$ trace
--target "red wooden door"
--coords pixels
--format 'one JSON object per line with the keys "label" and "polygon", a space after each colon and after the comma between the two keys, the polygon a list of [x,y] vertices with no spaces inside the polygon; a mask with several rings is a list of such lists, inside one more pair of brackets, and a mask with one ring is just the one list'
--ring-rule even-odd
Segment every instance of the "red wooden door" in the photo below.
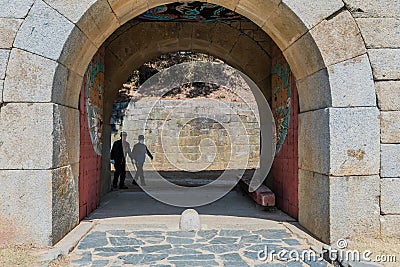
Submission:
{"label": "red wooden door", "polygon": [[80,220],[88,215],[98,207],[100,200],[101,157],[94,150],[89,130],[86,94],[86,79],[85,77],[81,90],[79,107],[80,113],[80,151],[79,174],[79,216]]}

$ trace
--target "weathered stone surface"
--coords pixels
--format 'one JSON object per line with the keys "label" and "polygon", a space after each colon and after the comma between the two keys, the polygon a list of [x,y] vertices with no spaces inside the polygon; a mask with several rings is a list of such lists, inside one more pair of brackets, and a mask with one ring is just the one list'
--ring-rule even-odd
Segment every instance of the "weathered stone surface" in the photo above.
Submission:
{"label": "weathered stone surface", "polygon": [[[234,11],[250,19],[256,24],[261,27],[264,25],[267,20],[272,14],[273,10],[276,9],[280,1],[276,0],[254,0],[256,1],[248,0],[240,0],[237,5]],[[236,1],[230,1],[233,3]],[[209,1],[212,2],[214,1]]]}
{"label": "weathered stone surface", "polygon": [[0,119],[0,169],[48,169],[53,167],[53,122],[53,104],[42,104],[10,103],[1,108]]}
{"label": "weathered stone surface", "polygon": [[[58,64],[54,61],[19,49],[13,49],[10,56],[9,64],[7,70],[7,76],[5,80],[4,96],[4,101],[9,102],[50,102],[52,97],[53,79]],[[23,79],[20,77],[26,77]]]}
{"label": "weathered stone surface", "polygon": [[380,136],[379,117],[379,111],[375,108],[331,108],[329,109],[319,110],[300,114],[299,119],[299,140],[303,140],[299,144],[299,166],[301,169],[338,176],[347,175],[368,175],[377,174],[379,169],[379,140]]}
{"label": "weathered stone surface", "polygon": [[359,106],[364,107],[369,106],[371,107],[376,106],[376,97],[372,71],[367,55],[366,54],[361,56],[344,61],[328,67],[328,69],[332,100],[332,107],[355,107]]}
{"label": "weathered stone surface", "polygon": [[[379,234],[379,216],[380,212],[379,207],[379,176],[335,177],[331,177],[299,169],[299,222],[309,230],[315,234],[325,242],[331,243],[343,238],[350,236],[358,236],[368,234],[375,235]],[[360,209],[361,205],[364,208]]]}
{"label": "weathered stone surface", "polygon": [[398,166],[399,166],[400,158],[400,145],[398,144],[382,144],[381,147],[381,177],[387,177],[389,178],[400,177],[400,170]]}
{"label": "weathered stone surface", "polygon": [[3,95],[4,81],[2,80],[0,80],[0,104],[3,103]]}
{"label": "weathered stone surface", "polygon": [[179,228],[184,231],[199,231],[201,227],[200,219],[199,215],[196,210],[190,209],[186,210],[182,213],[180,220]]}
{"label": "weathered stone surface", "polygon": [[380,179],[378,175],[372,176],[361,176],[339,177],[329,177],[329,201],[330,205],[329,209],[330,223],[330,243],[335,242],[340,239],[351,237],[364,236],[368,234],[370,236],[378,236],[380,229],[379,217],[380,213],[379,200],[380,192],[379,188]]}
{"label": "weathered stone surface", "polygon": [[293,44],[284,51],[283,53],[289,64],[293,73],[297,79],[301,79],[314,73],[320,70],[325,68],[325,64],[318,47],[310,33],[304,35]]}
{"label": "weathered stone surface", "polygon": [[395,110],[400,110],[400,81],[378,81],[380,82],[375,82],[378,104],[380,110],[386,111]]}
{"label": "weathered stone surface", "polygon": [[77,109],[79,104],[79,97],[81,86],[83,79],[83,77],[59,64],[58,65],[55,72],[53,83],[52,102]]}
{"label": "weathered stone surface", "polygon": [[37,0],[33,6],[28,15],[22,24],[20,29],[17,34],[14,44],[15,47],[55,60],[59,58],[64,45],[74,26],[74,24],[69,21],[55,10],[50,7],[40,0]]}
{"label": "weathered stone surface", "polygon": [[339,0],[335,0],[331,1],[327,0],[318,1],[298,0],[283,0],[282,2],[288,6],[301,20],[305,24],[308,29],[310,29],[319,23],[324,19],[337,11],[343,7],[343,2]]}
{"label": "weathered stone surface", "polygon": [[382,236],[387,237],[400,237],[400,215],[384,215],[386,216],[381,216],[380,220],[381,222],[381,232]]}
{"label": "weathered stone surface", "polygon": [[87,11],[85,15],[80,19],[76,25],[80,28],[95,45],[95,46],[100,47],[105,40],[117,29],[120,25],[107,0],[97,0]]}
{"label": "weathered stone surface", "polygon": [[400,79],[400,64],[397,63],[400,62],[400,49],[369,49],[368,52],[372,67],[373,71],[374,77],[377,80]]}
{"label": "weathered stone surface", "polygon": [[10,50],[0,49],[0,79],[4,80],[9,56],[10,54]]}
{"label": "weathered stone surface", "polygon": [[284,4],[280,4],[278,8],[275,9],[269,8],[272,12],[272,13],[263,25],[260,25],[265,32],[270,36],[282,51],[283,51],[290,45],[294,42],[301,36],[305,34],[308,30],[307,28],[296,14],[288,7]]}
{"label": "weathered stone surface", "polygon": [[400,111],[392,111],[388,112],[381,112],[381,139],[382,143],[400,143]]}
{"label": "weathered stone surface", "polygon": [[24,18],[27,14],[31,7],[34,2],[34,0],[2,0],[0,2],[0,6],[2,7],[0,10],[0,17],[5,18]]}
{"label": "weathered stone surface", "polygon": [[310,30],[310,32],[318,47],[326,65],[327,66],[352,58],[359,56],[365,53],[366,51],[365,45],[359,31],[358,27],[350,13],[346,11],[342,11],[330,20],[325,20]]}
{"label": "weathered stone surface", "polygon": [[382,214],[400,214],[400,198],[399,194],[400,190],[400,179],[398,178],[383,178],[385,179],[381,179],[381,210]]}
{"label": "weathered stone surface", "polygon": [[300,80],[297,80],[297,87],[299,94],[299,100],[300,112],[304,112],[312,110],[316,110],[333,106],[332,105],[332,99],[330,85],[329,76],[326,68],[315,73]]}
{"label": "weathered stone surface", "polygon": [[300,93],[300,112],[329,107],[355,107],[376,106],[376,100],[375,91],[372,72],[367,55],[362,56],[332,65],[307,77],[297,81],[298,89]]}
{"label": "weathered stone surface", "polygon": [[361,175],[373,175],[379,173],[380,128],[379,113],[378,108],[334,108],[330,110],[330,120],[329,124],[330,138],[330,174],[336,176]]}
{"label": "weathered stone surface", "polygon": [[250,37],[241,35],[237,40],[229,55],[234,61],[240,63],[241,66],[246,66],[246,74],[252,77],[253,80],[257,82],[266,79],[270,75],[271,71],[271,59],[268,54],[261,50],[257,43],[253,41]]}
{"label": "weathered stone surface", "polygon": [[[82,31],[78,27],[74,27],[74,28],[66,41],[61,54],[59,61],[71,70],[82,76],[84,75],[90,62],[94,55],[98,50]],[[81,83],[75,85],[72,87],[76,89],[76,88],[81,86]]]}
{"label": "weathered stone surface", "polygon": [[[17,170],[13,171],[9,170],[0,170],[0,219],[8,222],[8,229],[11,229],[12,235],[7,237],[2,236],[0,239],[5,238],[9,239],[3,241],[28,244],[32,243],[41,246],[46,246],[51,245],[52,223],[52,175],[51,171],[41,170],[29,170],[23,171]],[[33,147],[28,146],[30,150]]]}
{"label": "weathered stone surface", "polygon": [[346,0],[344,1],[352,11],[352,12],[355,17],[398,17],[400,13],[400,0],[393,0],[389,1],[385,0]]}
{"label": "weathered stone surface", "polygon": [[399,32],[400,24],[400,18],[360,18],[356,20],[356,21],[360,28],[363,37],[366,44],[367,48],[398,48],[400,41],[400,30]]}
{"label": "weathered stone surface", "polygon": [[85,13],[97,0],[69,0],[67,5],[64,0],[44,0],[44,3],[45,2],[67,18],[74,23],[77,23],[79,20]]}
{"label": "weathered stone surface", "polygon": [[301,140],[298,145],[299,153],[299,168],[320,173],[329,173],[329,146],[330,142],[329,123],[329,109],[324,109],[322,110],[310,111],[299,115],[299,125],[298,132],[299,140]]}
{"label": "weathered stone surface", "polygon": [[78,183],[79,169],[68,166],[53,170],[52,189],[52,244],[56,243],[70,231],[79,223],[79,202]]}
{"label": "weathered stone surface", "polygon": [[235,10],[237,5],[238,5],[239,1],[240,0],[228,0],[230,1],[222,0],[206,0],[203,2],[207,2],[220,5],[225,7],[233,11]]}
{"label": "weathered stone surface", "polygon": [[79,168],[79,146],[80,142],[79,133],[75,130],[80,127],[79,118],[79,110],[77,109],[67,107],[60,105],[54,105],[53,114],[53,126],[54,124],[53,133],[53,148],[52,152],[53,156],[53,167],[58,167],[72,165],[72,170],[77,176],[76,172]]}
{"label": "weathered stone surface", "polygon": [[12,47],[17,31],[19,28],[23,20],[21,19],[0,18],[0,48],[10,49]]}
{"label": "weathered stone surface", "polygon": [[121,25],[135,17],[143,13],[149,9],[147,0],[135,0],[131,1],[125,0],[109,0],[110,5],[112,9],[116,15]]}
{"label": "weathered stone surface", "polygon": [[[330,205],[329,192],[329,177],[327,176],[299,169],[299,185],[298,189],[299,199],[299,223],[325,242],[329,242],[330,228],[329,210]],[[337,201],[340,201],[340,197]]]}

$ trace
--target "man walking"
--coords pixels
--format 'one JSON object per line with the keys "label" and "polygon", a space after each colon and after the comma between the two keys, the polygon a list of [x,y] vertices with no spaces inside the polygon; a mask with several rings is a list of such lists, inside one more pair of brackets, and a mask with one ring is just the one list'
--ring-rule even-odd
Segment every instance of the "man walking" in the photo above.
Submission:
{"label": "man walking", "polygon": [[140,177],[140,182],[142,186],[146,186],[144,179],[143,166],[146,158],[146,154],[151,158],[149,159],[153,160],[153,156],[152,155],[145,144],[144,143],[144,136],[139,134],[138,138],[139,142],[134,145],[132,153],[133,155],[133,163],[135,163],[137,170],[133,181],[137,181],[137,178]]}
{"label": "man walking", "polygon": [[128,153],[129,157],[133,160],[133,155],[130,148],[130,144],[126,141],[127,136],[127,132],[121,132],[120,137],[122,138],[119,140],[115,141],[112,147],[111,154],[111,163],[114,164],[115,170],[113,182],[113,188],[117,188],[118,184],[118,177],[120,177],[119,188],[122,189],[127,189],[128,187],[124,185],[126,174],[126,157]]}

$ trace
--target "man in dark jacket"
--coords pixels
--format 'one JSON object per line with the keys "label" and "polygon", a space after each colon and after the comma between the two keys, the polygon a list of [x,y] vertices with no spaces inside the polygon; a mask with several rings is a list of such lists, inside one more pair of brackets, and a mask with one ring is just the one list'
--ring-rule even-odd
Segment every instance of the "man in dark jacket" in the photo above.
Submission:
{"label": "man in dark jacket", "polygon": [[143,166],[145,161],[146,155],[146,154],[151,158],[149,159],[153,160],[153,156],[152,155],[145,144],[144,143],[144,136],[140,134],[138,138],[139,142],[134,145],[132,153],[133,155],[133,162],[135,163],[137,170],[134,178],[137,182],[137,178],[140,177],[140,182],[142,186],[146,186],[144,179]]}
{"label": "man in dark jacket", "polygon": [[128,187],[124,185],[126,174],[125,170],[126,168],[126,157],[128,153],[129,157],[133,160],[133,155],[130,148],[130,144],[126,141],[127,136],[127,132],[121,132],[120,137],[121,135],[121,139],[114,142],[111,152],[111,163],[114,164],[115,170],[113,182],[113,187],[117,189],[118,183],[118,177],[120,177],[119,188],[122,189],[127,189]]}

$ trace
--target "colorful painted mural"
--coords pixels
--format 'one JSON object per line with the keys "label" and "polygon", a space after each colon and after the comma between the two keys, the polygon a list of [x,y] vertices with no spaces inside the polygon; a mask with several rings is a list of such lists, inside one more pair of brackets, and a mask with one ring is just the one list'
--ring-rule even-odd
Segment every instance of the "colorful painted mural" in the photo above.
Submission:
{"label": "colorful painted mural", "polygon": [[289,127],[290,118],[292,82],[291,79],[292,77],[290,67],[286,61],[283,57],[278,59],[273,65],[272,70],[272,82],[273,94],[272,109],[276,123],[277,143],[276,149],[276,153],[279,153],[286,138]]}
{"label": "colorful painted mural", "polygon": [[282,54],[280,53],[272,58],[273,73],[272,78],[273,89],[272,110],[275,117],[278,138],[277,147],[277,151],[272,168],[272,178],[271,188],[275,194],[277,207],[296,219],[298,218],[298,119],[299,109],[298,96],[295,79],[288,64]]}
{"label": "colorful painted mural", "polygon": [[98,53],[94,57],[90,63],[87,70],[86,75],[86,82],[85,89],[87,113],[88,117],[89,129],[94,151],[99,155],[103,154],[102,153],[102,148],[103,138],[102,134],[103,116],[103,106],[104,84],[104,49],[100,49]]}
{"label": "colorful painted mural", "polygon": [[239,20],[247,20],[246,18],[232,11],[216,4],[194,1],[190,2],[176,2],[169,4],[156,7],[150,10],[139,16],[139,20],[152,21],[185,21],[208,22],[217,22]]}

